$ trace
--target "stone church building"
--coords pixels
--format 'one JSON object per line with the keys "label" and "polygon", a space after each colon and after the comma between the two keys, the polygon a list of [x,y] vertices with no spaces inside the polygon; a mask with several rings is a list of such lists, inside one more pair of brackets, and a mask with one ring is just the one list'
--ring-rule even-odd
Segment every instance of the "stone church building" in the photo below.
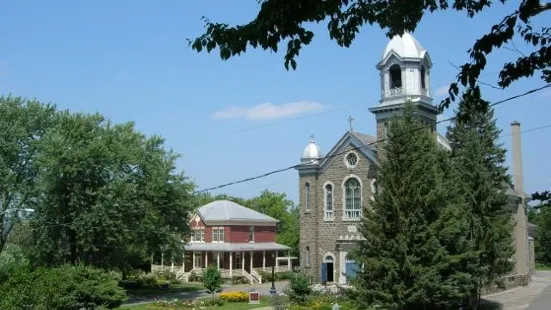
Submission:
{"label": "stone church building", "polygon": [[[297,168],[299,175],[300,209],[300,267],[311,275],[316,281],[346,284],[350,278],[355,276],[357,265],[348,254],[362,237],[359,233],[358,226],[364,209],[369,206],[377,189],[376,174],[378,164],[377,141],[385,138],[390,118],[401,110],[406,100],[413,102],[422,121],[435,132],[438,110],[432,103],[430,73],[432,63],[428,51],[411,35],[407,33],[402,36],[396,36],[387,45],[381,59],[376,67],[380,71],[381,97],[379,105],[369,109],[376,119],[376,136],[359,133],[350,128],[329,151],[325,157],[313,138],[306,147],[301,158],[302,164]],[[516,223],[514,235],[516,253],[513,258],[516,263],[514,271],[508,280],[514,284],[527,283],[534,267],[533,240],[528,234],[525,205],[529,197],[523,192],[521,147],[520,142],[520,124],[516,122],[512,124],[513,136],[513,154],[514,188],[509,188],[507,193],[510,198],[512,215]],[[449,143],[445,137],[436,133],[435,136],[439,146],[451,151]]]}

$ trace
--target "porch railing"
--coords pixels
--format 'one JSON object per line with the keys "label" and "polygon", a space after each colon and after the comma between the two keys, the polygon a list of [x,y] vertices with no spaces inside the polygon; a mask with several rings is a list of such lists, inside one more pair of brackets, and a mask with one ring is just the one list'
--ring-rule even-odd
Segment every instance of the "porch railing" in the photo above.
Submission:
{"label": "porch railing", "polygon": [[257,280],[257,282],[261,284],[262,282],[262,278],[260,274],[254,269],[252,269],[251,272],[251,276]]}

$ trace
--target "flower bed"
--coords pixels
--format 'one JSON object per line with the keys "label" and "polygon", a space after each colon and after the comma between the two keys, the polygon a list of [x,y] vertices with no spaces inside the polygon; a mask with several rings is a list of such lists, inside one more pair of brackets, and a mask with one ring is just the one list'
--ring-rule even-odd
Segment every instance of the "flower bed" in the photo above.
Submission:
{"label": "flower bed", "polygon": [[228,292],[224,292],[220,294],[220,298],[225,301],[230,302],[247,302],[248,300],[248,293],[240,291],[232,291]]}
{"label": "flower bed", "polygon": [[202,310],[206,310],[210,306],[222,306],[224,303],[224,301],[219,299],[215,299],[213,300],[207,300],[203,301],[199,300],[184,300],[162,301],[157,301],[148,305],[147,308],[149,310],[182,310],[187,309]]}

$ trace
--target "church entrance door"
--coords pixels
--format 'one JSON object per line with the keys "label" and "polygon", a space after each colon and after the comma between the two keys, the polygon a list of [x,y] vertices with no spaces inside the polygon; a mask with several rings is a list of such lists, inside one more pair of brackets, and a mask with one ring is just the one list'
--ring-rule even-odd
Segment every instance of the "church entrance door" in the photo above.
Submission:
{"label": "church entrance door", "polygon": [[324,259],[324,261],[322,265],[322,282],[334,282],[334,261],[333,257],[328,255]]}

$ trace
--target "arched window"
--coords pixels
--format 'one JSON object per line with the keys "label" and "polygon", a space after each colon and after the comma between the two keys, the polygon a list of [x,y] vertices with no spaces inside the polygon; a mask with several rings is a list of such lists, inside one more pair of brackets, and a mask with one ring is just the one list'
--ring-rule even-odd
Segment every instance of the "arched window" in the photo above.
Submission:
{"label": "arched window", "polygon": [[356,219],[360,218],[362,214],[361,197],[361,186],[359,182],[356,178],[349,178],[345,183],[345,208],[344,217],[350,219]]}
{"label": "arched window", "polygon": [[305,264],[307,267],[310,266],[310,247],[308,246],[306,246],[305,253]]}
{"label": "arched window", "polygon": [[394,64],[389,68],[390,90],[397,88],[401,88],[402,86],[401,68],[398,64]]}
{"label": "arched window", "polygon": [[421,89],[426,89],[426,70],[424,66],[421,66],[421,71],[420,69],[421,77]]}
{"label": "arched window", "polygon": [[306,211],[309,211],[310,209],[310,185],[311,184],[307,183],[305,185],[305,207]]}
{"label": "arched window", "polygon": [[324,219],[327,220],[332,220],[333,218],[333,187],[331,184],[327,184],[324,189],[325,193],[325,208]]}

